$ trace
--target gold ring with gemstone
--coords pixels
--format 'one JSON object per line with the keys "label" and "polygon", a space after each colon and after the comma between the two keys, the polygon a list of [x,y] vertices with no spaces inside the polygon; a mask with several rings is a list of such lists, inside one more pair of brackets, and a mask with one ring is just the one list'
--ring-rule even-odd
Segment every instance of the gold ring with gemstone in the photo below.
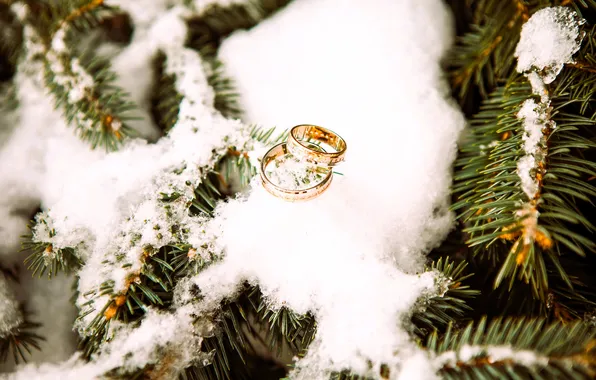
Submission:
{"label": "gold ring with gemstone", "polygon": [[322,194],[329,186],[332,180],[332,170],[328,168],[327,173],[323,179],[315,185],[311,187],[303,189],[287,189],[273,183],[266,173],[267,166],[277,158],[291,153],[287,148],[286,142],[282,142],[271,148],[263,157],[261,161],[261,168],[260,173],[263,186],[269,193],[277,197],[290,202],[297,201],[303,201],[312,199]]}
{"label": "gold ring with gemstone", "polygon": [[[287,140],[287,150],[294,156],[300,159],[304,159],[318,165],[335,166],[344,160],[345,154],[347,149],[347,145],[344,139],[334,132],[328,129],[314,125],[303,124],[292,127]],[[335,152],[328,152],[324,150],[312,149],[313,141],[327,145],[335,150]]]}

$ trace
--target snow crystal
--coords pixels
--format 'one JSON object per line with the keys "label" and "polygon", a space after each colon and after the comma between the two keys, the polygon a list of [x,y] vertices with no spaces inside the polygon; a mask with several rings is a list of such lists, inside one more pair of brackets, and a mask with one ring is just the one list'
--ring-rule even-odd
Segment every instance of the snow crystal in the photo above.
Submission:
{"label": "snow crystal", "polygon": [[547,85],[554,80],[565,64],[573,62],[572,56],[579,50],[584,33],[580,33],[580,26],[586,22],[579,17],[575,11],[569,8],[559,6],[544,8],[538,11],[523,25],[520,40],[516,48],[515,55],[518,59],[517,72],[525,72],[533,68],[544,71],[544,81]]}

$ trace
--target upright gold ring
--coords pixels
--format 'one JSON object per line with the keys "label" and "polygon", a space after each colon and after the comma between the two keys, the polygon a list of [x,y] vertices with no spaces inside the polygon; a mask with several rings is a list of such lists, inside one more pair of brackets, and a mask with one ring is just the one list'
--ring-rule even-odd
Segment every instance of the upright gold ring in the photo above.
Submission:
{"label": "upright gold ring", "polygon": [[268,192],[277,197],[287,201],[304,201],[317,197],[327,189],[331,183],[332,179],[332,170],[329,169],[326,176],[318,183],[311,187],[303,189],[287,189],[274,184],[268,177],[266,173],[267,166],[277,158],[290,153],[285,142],[273,146],[263,157],[261,163],[261,168],[260,172],[263,186]]}
{"label": "upright gold ring", "polygon": [[[304,159],[312,162],[318,165],[334,166],[343,161],[347,149],[347,145],[344,139],[332,131],[322,127],[314,125],[303,124],[292,127],[287,140],[287,149],[291,154],[300,159]],[[335,150],[335,152],[329,152],[322,150],[314,150],[306,144],[313,141],[326,144]]]}

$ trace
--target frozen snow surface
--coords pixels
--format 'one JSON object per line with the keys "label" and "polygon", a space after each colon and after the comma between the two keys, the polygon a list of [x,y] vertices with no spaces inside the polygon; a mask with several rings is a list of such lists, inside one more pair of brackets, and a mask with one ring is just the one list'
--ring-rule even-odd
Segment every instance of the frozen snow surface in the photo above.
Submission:
{"label": "frozen snow surface", "polygon": [[[177,365],[189,364],[191,348],[200,344],[201,334],[192,328],[190,315],[208,315],[245,280],[260,286],[272,307],[286,306],[300,313],[311,311],[317,317],[318,333],[305,358],[299,360],[290,377],[303,380],[326,379],[330,370],[349,369],[378,379],[381,364],[389,365],[391,379],[435,378],[429,358],[409,338],[407,320],[418,297],[436,294],[434,273],[419,274],[427,251],[443,239],[453,225],[453,216],[447,211],[452,162],[455,158],[457,138],[465,122],[454,105],[438,62],[453,41],[450,14],[441,0],[298,0],[249,31],[234,33],[219,50],[228,74],[235,78],[247,116],[245,121],[282,129],[309,122],[333,129],[348,141],[347,156],[327,193],[309,202],[287,203],[271,196],[254,179],[248,192],[217,207],[215,219],[189,217],[183,205],[200,181],[200,167],[210,167],[232,144],[246,151],[253,163],[267,148],[249,141],[245,124],[223,118],[213,107],[213,92],[206,83],[204,63],[195,52],[182,47],[184,9],[168,7],[173,1],[110,1],[130,11],[137,26],[132,44],[115,59],[115,69],[124,76],[120,83],[144,106],[146,136],[156,130],[149,121],[142,91],[136,90],[130,67],[139,68],[140,88],[149,89],[150,60],[159,47],[168,56],[167,72],[177,75],[176,90],[183,96],[178,122],[168,136],[151,145],[134,139],[117,153],[88,152],[47,100],[34,66],[19,72],[22,127],[13,135],[23,146],[10,143],[1,153],[25,166],[2,169],[1,184],[13,192],[13,201],[41,202],[46,212],[42,215],[58,233],[50,240],[55,248],[74,246],[85,263],[79,274],[79,306],[90,301],[83,295],[112,279],[116,290],[125,291],[142,264],[144,244],[158,246],[176,241],[168,229],[174,222],[190,228],[186,240],[198,250],[205,244],[222,260],[198,275],[181,282],[176,290],[175,310],[169,313],[151,310],[139,328],[113,324],[114,339],[87,365],[75,356],[65,363],[26,366],[12,376],[16,379],[43,378],[94,378],[118,365],[130,368],[160,361],[157,351],[178,352]],[[168,214],[157,200],[159,192],[183,194]],[[196,284],[206,297],[200,302],[189,297],[189,289]],[[86,306],[99,310],[110,300],[102,295]],[[84,335],[94,312],[76,324]],[[211,2],[196,0],[195,9],[206,10]],[[40,227],[35,233],[44,238],[47,231]],[[140,235],[139,241],[133,245],[131,237]],[[212,327],[206,320],[203,329]]]}

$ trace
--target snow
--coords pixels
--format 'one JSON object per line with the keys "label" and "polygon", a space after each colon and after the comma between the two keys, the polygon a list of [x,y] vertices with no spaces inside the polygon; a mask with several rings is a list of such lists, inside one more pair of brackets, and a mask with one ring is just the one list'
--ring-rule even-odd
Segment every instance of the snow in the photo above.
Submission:
{"label": "snow", "polygon": [[518,118],[523,120],[524,134],[522,137],[523,143],[523,149],[526,154],[518,161],[517,169],[521,182],[522,189],[530,201],[534,198],[539,189],[539,184],[533,171],[537,170],[537,160],[541,160],[545,153],[546,145],[542,130],[554,124],[548,117],[544,104],[537,104],[534,99],[527,99],[522,105],[517,115]]}
{"label": "snow", "polygon": [[277,158],[267,165],[265,172],[268,179],[275,185],[287,189],[295,190],[308,188],[320,183],[326,177],[330,170],[326,167],[319,167],[313,164],[306,164],[289,153]]}
{"label": "snow", "polygon": [[237,5],[250,4],[250,1],[244,0],[190,0],[191,6],[195,11],[199,13],[203,13],[215,6],[226,7]]}
{"label": "snow", "polygon": [[[15,178],[12,189],[27,183],[23,194],[41,202],[46,212],[40,216],[58,233],[50,239],[44,227],[34,230],[40,240],[53,243],[55,249],[74,246],[85,263],[80,273],[78,306],[101,310],[110,297],[96,297],[89,305],[85,295],[110,279],[122,293],[143,266],[145,245],[158,247],[178,240],[168,229],[175,222],[190,229],[183,237],[201,255],[204,245],[221,260],[198,275],[179,282],[174,309],[169,313],[150,310],[139,327],[111,323],[110,332],[114,337],[89,364],[78,361],[76,354],[66,363],[23,366],[12,378],[94,378],[119,365],[129,369],[163,360],[157,353],[178,352],[173,365],[181,367],[191,362],[193,351],[212,326],[208,320],[223,298],[233,296],[244,279],[259,285],[273,308],[286,306],[301,314],[311,310],[317,318],[318,333],[306,357],[298,361],[292,378],[314,380],[325,378],[330,370],[350,369],[377,378],[381,364],[389,364],[392,378],[435,378],[428,357],[411,339],[406,321],[419,297],[436,295],[438,277],[433,273],[421,273],[425,253],[442,240],[453,226],[453,215],[447,211],[456,141],[465,121],[452,101],[439,61],[452,42],[452,23],[445,5],[439,0],[376,1],[336,0],[299,0],[248,32],[238,32],[225,41],[219,55],[238,84],[248,121],[283,129],[309,121],[341,133],[350,147],[329,190],[314,200],[297,204],[285,203],[266,192],[255,177],[248,192],[217,207],[215,219],[188,216],[185,203],[201,180],[201,168],[211,168],[231,145],[247,152],[252,163],[268,148],[249,140],[247,124],[226,119],[213,109],[214,95],[205,78],[205,65],[196,52],[182,47],[186,10],[172,6],[172,1],[111,2],[131,11],[136,27],[133,42],[116,57],[114,67],[124,77],[120,80],[147,112],[145,94],[150,87],[150,60],[159,48],[168,56],[166,72],[176,75],[176,88],[183,96],[178,121],[170,133],[153,144],[131,139],[116,153],[89,152],[84,143],[79,142],[46,100],[34,66],[19,73],[23,153],[11,141],[3,152],[11,160],[31,150],[33,159],[23,159],[23,167],[0,178]],[[167,213],[159,199],[160,192],[182,194]],[[80,334],[87,335],[92,313],[75,324]],[[198,285],[206,299],[193,302],[188,290]],[[191,328],[190,315],[200,315],[202,331]],[[130,67],[140,70],[138,90]],[[39,137],[32,137],[40,128],[40,117],[47,120]],[[145,132],[155,131],[145,114]],[[203,11],[213,2],[195,2]]]}
{"label": "snow", "polygon": [[540,190],[537,175],[546,156],[547,143],[544,132],[556,129],[556,123],[550,119],[550,97],[546,85],[554,81],[562,69],[564,64],[573,62],[572,56],[579,50],[584,33],[580,33],[580,28],[585,22],[573,10],[563,7],[547,7],[536,12],[523,26],[519,43],[516,48],[515,55],[518,59],[517,70],[525,75],[530,83],[533,93],[541,98],[538,104],[533,98],[523,102],[516,116],[523,121],[524,133],[522,137],[525,155],[518,161],[517,172],[521,182],[521,187],[529,201],[533,200]]}
{"label": "snow", "polygon": [[[340,188],[351,189],[345,200],[367,210],[372,219],[370,223],[387,242],[395,259],[404,269],[413,270],[419,267],[421,256],[411,254],[431,247],[442,239],[441,233],[451,229],[451,218],[445,210],[457,135],[463,126],[463,117],[450,102],[439,59],[452,41],[450,15],[441,3],[433,0],[392,2],[377,0],[366,6],[357,1],[336,2],[328,0],[314,2],[308,0],[292,3],[282,11],[247,32],[239,31],[221,45],[219,56],[243,96],[239,99],[246,112],[245,122],[286,129],[300,123],[313,123],[335,131],[345,138],[349,147],[345,162],[334,169],[345,175],[336,177],[328,193]],[[366,52],[357,52],[355,46],[366,47]],[[354,24],[370,26],[355,29]],[[426,23],[433,20],[431,29]],[[429,229],[438,233],[426,234]]]}
{"label": "snow", "polygon": [[490,362],[506,361],[516,363],[526,367],[535,368],[546,367],[549,363],[549,358],[538,355],[534,351],[528,350],[520,350],[504,345],[493,345],[489,346],[483,345],[470,345],[466,344],[455,351],[446,351],[433,359],[434,364],[443,367],[457,367],[458,361],[469,362],[476,358],[483,360],[484,357]]}
{"label": "snow", "polygon": [[[376,375],[381,363],[390,364],[395,378],[409,355],[416,355],[405,330],[398,322],[422,292],[433,287],[433,277],[414,275],[423,260],[422,253],[440,241],[453,225],[451,215],[445,211],[456,140],[464,121],[451,104],[439,65],[439,59],[451,42],[450,21],[442,4],[435,1],[369,2],[322,0],[293,2],[282,11],[249,31],[238,31],[221,45],[219,56],[240,90],[247,121],[288,128],[300,123],[314,123],[338,132],[349,144],[346,161],[336,168],[344,176],[336,176],[328,191],[314,200],[298,204],[289,204],[272,197],[255,182],[249,197],[221,205],[211,226],[216,234],[221,231],[217,242],[227,254],[223,262],[198,275],[194,282],[208,295],[227,291],[243,277],[257,283],[274,306],[286,305],[298,312],[313,311],[318,321],[318,334],[306,357],[297,363],[296,379],[325,379],[325,370],[350,368],[368,375],[367,360],[371,359]],[[429,18],[433,20],[433,28],[427,28]],[[357,51],[365,45],[366,52]]]}
{"label": "snow", "polygon": [[572,56],[579,50],[584,33],[580,31],[580,26],[584,24],[585,20],[581,19],[575,11],[569,8],[559,6],[540,9],[523,25],[520,40],[516,48],[515,55],[518,59],[517,72],[526,72],[533,68],[544,71],[544,81],[547,85],[552,82],[563,68],[564,64],[573,62]]}

